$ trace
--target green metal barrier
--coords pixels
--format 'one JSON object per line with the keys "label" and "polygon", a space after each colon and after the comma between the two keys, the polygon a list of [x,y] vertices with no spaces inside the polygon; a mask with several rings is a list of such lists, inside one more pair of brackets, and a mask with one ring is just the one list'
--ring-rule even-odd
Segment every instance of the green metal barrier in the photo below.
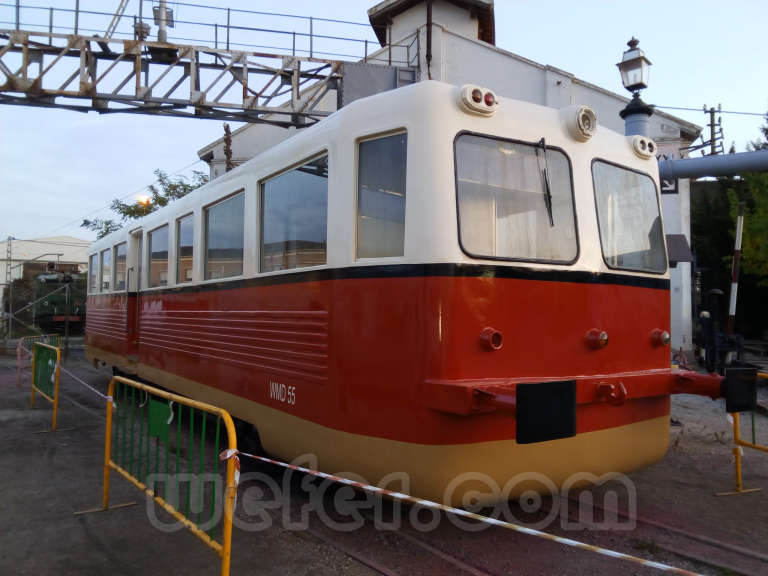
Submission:
{"label": "green metal barrier", "polygon": [[105,448],[103,509],[107,509],[109,501],[109,470],[114,469],[153,499],[194,534],[222,557],[222,576],[229,576],[232,522],[237,482],[234,459],[221,464],[219,456],[223,449],[236,450],[236,439],[234,425],[229,413],[217,407],[199,402],[116,375],[110,382],[108,394],[118,408],[114,412],[112,402],[107,402],[107,424]]}
{"label": "green metal barrier", "polygon": [[53,404],[52,431],[56,431],[60,372],[60,348],[37,341],[33,343],[32,372],[30,407],[34,407],[36,391]]}
{"label": "green metal barrier", "polygon": [[38,336],[29,336],[21,338],[18,342],[16,350],[17,354],[17,385],[22,387],[22,382],[25,369],[31,366],[31,359],[33,352],[35,342],[47,343],[60,349],[60,336],[56,334],[49,334]]}

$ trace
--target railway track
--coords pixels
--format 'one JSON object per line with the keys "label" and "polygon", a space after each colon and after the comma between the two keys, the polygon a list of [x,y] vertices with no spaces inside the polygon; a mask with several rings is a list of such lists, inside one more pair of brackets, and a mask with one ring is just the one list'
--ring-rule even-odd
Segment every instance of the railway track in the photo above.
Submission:
{"label": "railway track", "polygon": [[[410,526],[406,517],[398,530],[378,530],[371,514],[362,511],[365,523],[352,533],[340,533],[326,526],[314,515],[305,531],[297,533],[297,537],[312,539],[341,553],[371,573],[386,576],[418,574],[450,573],[456,576],[497,576],[520,573],[544,574],[552,572],[546,568],[548,559],[553,565],[578,555],[578,567],[568,574],[606,574],[626,571],[626,565],[580,551],[568,551],[551,543],[541,542],[491,527],[478,534],[468,534],[455,527],[444,516],[436,530],[422,533]],[[736,574],[748,576],[768,573],[768,554],[677,527],[653,518],[639,516],[636,529],[631,534],[611,532],[582,532],[574,536],[589,543],[664,562],[696,572],[715,575]],[[64,383],[74,393],[66,396],[93,416],[98,402],[75,384]],[[301,484],[309,479],[299,473],[291,484],[290,501],[292,508],[299,509],[310,501]],[[244,460],[244,473],[250,469],[268,473],[278,485],[282,485],[283,470],[271,465],[257,464]],[[330,490],[324,502],[328,509],[334,509],[333,494]],[[653,574],[651,569],[638,568],[632,573]],[[577,519],[576,508],[568,510],[572,520]],[[606,512],[602,507],[595,506],[599,513]],[[569,532],[561,534],[570,537],[575,535]]]}
{"label": "railway track", "polygon": [[[419,532],[409,525],[406,519],[397,530],[379,531],[371,512],[359,512],[366,522],[352,533],[340,533],[325,526],[319,520],[310,522],[305,533],[347,556],[376,574],[391,576],[411,574],[448,573],[458,576],[501,576],[505,574],[550,574],[543,559],[557,560],[579,554],[578,565],[571,574],[612,574],[627,568],[619,561],[602,558],[580,551],[566,550],[551,543],[537,541],[491,527],[478,534],[465,534],[442,516],[439,528],[431,532]],[[638,517],[636,529],[629,534],[608,531],[580,532],[577,537],[582,541],[676,566],[692,572],[717,576],[725,574],[757,576],[768,572],[768,555],[693,532],[674,527],[650,518]],[[310,504],[307,495],[300,487],[307,477],[292,482],[291,508],[297,510]],[[262,473],[272,467],[275,481],[280,482],[283,471],[274,467],[255,465]],[[659,573],[651,568],[638,567],[631,573],[652,574]],[[327,495],[323,505],[333,506],[333,495]],[[568,510],[572,521],[578,519],[572,510]],[[601,507],[595,506],[599,513],[607,512]]]}

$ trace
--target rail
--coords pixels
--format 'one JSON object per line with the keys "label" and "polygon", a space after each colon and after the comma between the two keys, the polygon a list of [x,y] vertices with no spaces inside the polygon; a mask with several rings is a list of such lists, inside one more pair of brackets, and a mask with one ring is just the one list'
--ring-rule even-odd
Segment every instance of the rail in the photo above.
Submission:
{"label": "rail", "polygon": [[[413,47],[413,40],[393,44],[384,50],[373,49],[379,44],[373,26],[368,23],[283,13],[227,8],[195,3],[175,1],[170,5],[178,11],[171,23],[175,33],[166,37],[167,42],[211,47],[217,49],[258,51],[267,50],[298,56],[318,58],[388,62],[392,65],[413,66],[413,54],[406,50],[407,57],[393,57],[393,53],[403,53],[398,48]],[[116,13],[97,9],[104,3],[84,0],[72,0],[72,8],[55,7],[8,0],[0,4],[0,28],[11,25],[14,30],[46,31],[50,34],[59,33],[139,40],[148,39],[155,21],[151,9],[144,11],[145,4],[153,5],[153,0],[141,0],[138,4],[138,11],[132,15],[122,14],[115,23]],[[192,14],[184,18],[177,17],[183,12]],[[262,38],[262,42],[253,42],[254,37]],[[298,23],[301,27],[290,27],[290,23]],[[383,31],[389,37],[389,29]]]}
{"label": "rail", "polygon": [[[107,396],[113,400],[107,402],[103,482],[102,509],[109,509],[110,473],[112,468],[145,493],[221,557],[221,576],[228,576],[230,572],[232,525],[239,472],[236,461],[227,458],[223,495],[219,473],[219,454],[222,426],[226,435],[227,451],[238,450],[232,417],[223,409],[168,392],[116,375],[110,380]],[[206,472],[206,430],[209,417],[216,418],[213,456],[207,463],[212,472]],[[210,499],[206,497],[206,478],[211,481]],[[199,426],[200,440],[195,439],[195,424]],[[113,403],[117,406],[116,416]]]}
{"label": "rail", "polygon": [[527,535],[575,548],[665,572],[685,576],[700,576],[694,572],[594,545],[559,536],[511,522],[506,521],[412,496],[404,493],[393,491],[359,482],[343,477],[262,456],[250,454],[236,449],[229,449],[222,454],[222,458],[238,462],[241,456],[320,478],[324,480],[346,485],[379,496],[387,497],[400,502],[408,502],[416,506],[436,510]]}
{"label": "rail", "polygon": [[[345,62],[359,62],[398,67],[419,67],[420,33],[372,51],[370,38],[344,36],[337,27],[350,25],[342,21],[309,18],[309,31],[267,27],[261,22],[251,22],[248,18],[280,17],[283,24],[288,15],[238,10],[236,23],[232,23],[230,9],[224,28],[217,22],[176,19],[181,35],[159,34],[157,40],[151,38],[144,14],[134,15],[132,27],[125,27],[126,17],[115,23],[113,13],[81,9],[79,0],[74,10],[8,2],[0,2],[0,104],[48,107],[84,111],[133,113],[267,123],[282,127],[304,127],[323,119],[336,109],[326,95],[335,90],[337,103],[343,87]],[[331,29],[316,30],[316,20]],[[189,5],[193,13],[206,7]]]}

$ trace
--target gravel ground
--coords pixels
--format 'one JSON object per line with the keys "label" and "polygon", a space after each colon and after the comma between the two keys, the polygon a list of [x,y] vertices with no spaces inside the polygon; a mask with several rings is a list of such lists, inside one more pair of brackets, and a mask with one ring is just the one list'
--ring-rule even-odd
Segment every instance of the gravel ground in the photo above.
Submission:
{"label": "gravel ground", "polygon": [[[135,506],[74,516],[77,511],[99,507],[103,459],[103,408],[99,398],[73,382],[63,378],[59,432],[42,432],[49,426],[50,408],[41,401],[30,411],[28,388],[16,386],[12,358],[0,358],[0,514],[7,528],[0,551],[0,574],[218,574],[218,557],[185,529],[167,534],[151,527],[146,499],[135,487],[113,474],[111,503],[136,502]],[[305,490],[310,479],[298,475],[288,479],[276,467],[244,461],[243,472],[262,475],[241,485],[238,506],[242,526],[234,531],[232,574],[346,575],[391,574],[527,574],[536,575],[651,574],[655,571],[496,528],[473,532],[459,529],[443,516],[432,531],[419,531],[407,520],[397,529],[377,530],[369,512],[363,512],[363,525],[352,531],[332,530],[317,511],[309,511],[301,529],[296,528],[308,503]],[[670,449],[664,461],[630,476],[637,492],[638,521],[632,530],[562,529],[561,518],[546,529],[558,534],[708,574],[768,574],[768,563],[755,556],[768,556],[768,455],[746,449],[744,460],[744,487],[763,487],[762,491],[729,497],[714,494],[735,489],[730,426],[721,403],[694,396],[673,397]],[[68,367],[103,391],[109,375],[73,357]],[[288,481],[289,505],[267,510],[262,505],[269,484],[281,486]],[[511,509],[515,517],[533,526],[553,504],[545,498],[540,509],[529,513],[518,504]],[[325,493],[324,510],[337,521],[348,517],[334,515],[335,503],[351,496],[333,488]],[[768,417],[756,416],[757,441],[768,445]],[[742,419],[742,437],[751,438],[751,419],[746,414]],[[253,522],[260,516],[269,519],[267,528],[255,532]],[[685,536],[683,530],[720,542],[716,545]],[[403,515],[417,514],[424,524],[430,515],[405,507]],[[599,503],[610,484],[590,491]],[[393,513],[392,502],[379,506],[385,515]],[[571,521],[578,520],[575,504],[570,504]],[[753,552],[750,556],[736,552],[737,546]],[[768,391],[762,389],[760,397],[768,402]]]}

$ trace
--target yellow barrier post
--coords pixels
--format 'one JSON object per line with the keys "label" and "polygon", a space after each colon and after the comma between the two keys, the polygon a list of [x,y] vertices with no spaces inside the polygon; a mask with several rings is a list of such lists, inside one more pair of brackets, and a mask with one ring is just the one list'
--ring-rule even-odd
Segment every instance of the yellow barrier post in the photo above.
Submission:
{"label": "yellow barrier post", "polygon": [[[194,458],[193,451],[194,429],[194,409],[203,412],[201,420],[201,448],[198,471],[203,472],[203,448],[205,443],[206,413],[218,417],[216,432],[216,469],[218,465],[219,422],[223,422],[227,437],[228,451],[234,454],[238,450],[233,420],[227,411],[212,405],[197,401],[119,376],[114,376],[109,382],[106,421],[103,481],[102,510],[109,508],[110,469],[114,469],[141,490],[218,554],[221,558],[221,576],[230,576],[232,522],[237,489],[236,470],[236,458],[227,458],[227,463],[223,509],[223,520],[220,543],[200,527],[201,508],[197,512],[197,522],[193,521],[168,501],[168,475],[166,479],[166,498],[161,497],[154,488],[149,486],[148,478],[151,467],[149,437],[154,434],[150,431],[153,406],[147,407],[146,454],[142,456],[142,446],[146,443],[143,434],[143,407],[155,397],[169,401],[167,408],[170,415],[167,425],[177,417],[178,433],[176,439],[176,473],[179,473],[179,449],[183,406],[189,407],[190,429],[189,449],[190,469]],[[118,408],[118,423],[115,434],[122,437],[121,465],[115,462],[112,441],[114,422],[113,401],[121,402]],[[138,408],[139,412],[138,423],[134,425],[134,390],[145,393],[147,398]],[[134,430],[139,425],[137,474],[133,475],[134,453]],[[116,387],[118,383],[132,390],[129,399],[127,388],[123,388],[123,398],[116,398]],[[155,447],[155,470],[159,468],[159,446],[160,440],[159,435]],[[143,458],[146,457],[145,482],[140,481]],[[166,431],[166,472],[169,468],[168,436]],[[130,432],[130,458],[124,456]],[[176,505],[180,507],[178,476],[176,482],[177,498]],[[179,407],[177,416],[172,411],[171,403],[176,403]],[[187,513],[191,496],[192,484],[187,493]],[[214,488],[214,495],[212,520],[215,519],[215,504],[216,492]]]}
{"label": "yellow barrier post", "polygon": [[762,488],[756,488],[744,489],[742,478],[742,447],[744,447],[768,453],[768,446],[764,446],[754,443],[742,440],[740,434],[740,421],[738,411],[731,414],[733,421],[733,435],[734,445],[733,452],[735,459],[736,485],[736,491],[726,492],[715,494],[719,496],[748,493],[760,491]]}
{"label": "yellow barrier post", "polygon": [[[52,431],[56,431],[58,406],[60,371],[60,363],[61,357],[60,348],[51,345],[35,341],[33,346],[31,388],[30,407],[34,407],[36,392],[53,404],[52,427]],[[48,363],[39,359],[39,355],[48,356]],[[46,386],[43,390],[43,382],[51,383],[51,387]]]}

